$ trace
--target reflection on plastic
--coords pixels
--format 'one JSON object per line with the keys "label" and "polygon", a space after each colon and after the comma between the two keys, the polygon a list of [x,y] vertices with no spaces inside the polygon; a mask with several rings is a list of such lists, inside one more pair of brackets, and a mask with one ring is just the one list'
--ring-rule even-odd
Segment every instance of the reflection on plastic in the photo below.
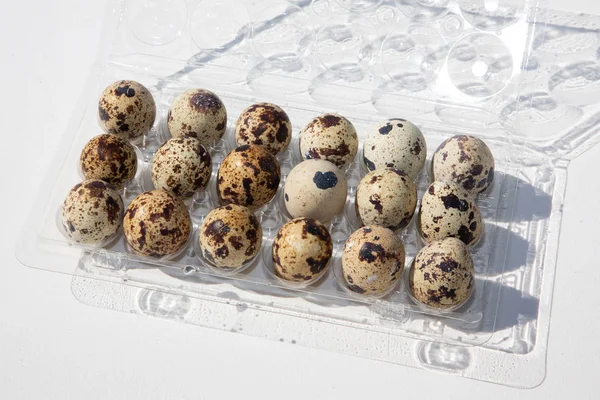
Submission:
{"label": "reflection on plastic", "polygon": [[145,289],[140,291],[138,303],[140,309],[144,314],[171,319],[183,319],[189,311],[191,303],[189,298],[186,296],[151,290]]}
{"label": "reflection on plastic", "polygon": [[421,342],[416,345],[416,356],[419,363],[425,368],[431,369],[442,372],[453,373],[458,373],[463,371],[472,363],[470,350],[466,347],[430,342]]}

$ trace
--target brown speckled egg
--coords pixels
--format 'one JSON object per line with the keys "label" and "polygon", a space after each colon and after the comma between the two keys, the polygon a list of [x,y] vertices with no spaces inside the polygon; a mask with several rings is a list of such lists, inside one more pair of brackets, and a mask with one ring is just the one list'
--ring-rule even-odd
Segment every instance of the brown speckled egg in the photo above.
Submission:
{"label": "brown speckled egg", "polygon": [[163,190],[154,190],[142,193],[134,198],[126,210],[124,220],[124,232],[128,243],[136,254],[157,258],[175,254],[185,246],[191,231],[191,221],[188,210],[182,200]]}
{"label": "brown speckled egg", "polygon": [[214,266],[222,268],[237,268],[251,261],[260,251],[262,243],[262,228],[256,216],[246,207],[231,204],[219,207],[211,211],[205,218],[200,229],[199,239],[202,255]]}
{"label": "brown speckled egg", "polygon": [[227,119],[227,115],[225,107],[222,101],[216,94],[204,89],[189,89],[177,97],[171,105],[168,115],[168,127],[169,131],[173,137],[189,136],[198,138],[202,145],[208,148],[216,142],[221,139],[226,129]]}
{"label": "brown speckled egg", "polygon": [[363,225],[382,225],[396,232],[400,231],[408,225],[414,214],[417,202],[417,193],[415,185],[409,177],[399,170],[388,168],[373,171],[367,174],[359,183],[356,194],[356,207],[357,213]]}
{"label": "brown speckled egg", "polygon": [[206,149],[200,143],[196,138],[188,137],[183,137],[179,138],[173,138],[164,143],[156,152],[153,158],[151,173],[153,183],[155,188],[168,191],[179,197],[188,197],[193,195],[195,191],[206,187],[210,178],[212,170],[212,163],[210,155]]}
{"label": "brown speckled egg", "polygon": [[411,179],[415,180],[422,169],[426,160],[427,152],[425,139],[422,133],[418,127],[409,121],[399,118],[394,118],[382,122],[376,125],[371,131],[364,142],[363,151],[363,160],[365,164],[370,171],[381,168],[390,167],[400,170],[407,174]]}
{"label": "brown speckled egg", "polygon": [[272,154],[277,154],[284,150],[288,147],[292,134],[292,126],[289,118],[285,111],[276,105],[268,103],[257,103],[247,108],[242,112],[237,121],[235,131],[235,137],[237,145],[260,145],[266,147]]}
{"label": "brown speckled egg", "polygon": [[482,217],[479,209],[468,193],[455,183],[436,181],[431,184],[422,198],[419,216],[419,228],[424,241],[429,242],[450,237],[457,237],[467,245],[474,245],[484,233]]}
{"label": "brown speckled egg", "polygon": [[124,205],[119,195],[104,181],[92,179],[75,185],[69,192],[62,205],[61,212],[61,217],[65,232],[70,239],[78,243],[99,245],[115,236],[122,223]]}
{"label": "brown speckled egg", "polygon": [[340,168],[352,163],[356,155],[358,147],[358,139],[356,130],[350,121],[340,115],[332,114],[324,114],[315,118],[304,127],[300,133],[300,151],[304,159],[324,159],[333,163]]}
{"label": "brown speckled egg", "polygon": [[314,279],[323,274],[327,267],[332,254],[333,246],[331,237],[326,227],[316,220],[308,218],[296,218],[282,226],[273,242],[272,255],[275,273],[280,277],[286,280],[299,282]]}
{"label": "brown speckled egg", "polygon": [[80,156],[80,167],[82,172],[86,179],[100,179],[116,187],[120,187],[125,183],[131,180],[135,176],[137,169],[137,157],[133,146],[127,141],[114,135],[107,134],[103,134],[94,137],[85,144]]}
{"label": "brown speckled egg", "polygon": [[435,152],[432,162],[432,169],[434,180],[452,181],[457,183],[463,187],[463,189],[473,194],[480,193],[490,186],[493,180],[495,163],[492,153],[486,144],[476,137],[465,135],[458,135],[444,141]]}
{"label": "brown speckled egg", "polygon": [[292,218],[303,217],[316,219],[325,224],[329,223],[336,216],[343,212],[347,194],[347,184],[344,174],[331,162],[319,159],[304,161],[295,166],[288,175],[284,187],[284,199],[286,208]]}
{"label": "brown speckled egg", "polygon": [[245,206],[253,210],[261,207],[271,201],[277,191],[280,181],[280,169],[277,159],[263,147],[255,145],[244,145],[236,148],[225,157],[219,168],[217,179],[217,188],[220,200],[224,204],[235,204]]}
{"label": "brown speckled egg", "polygon": [[430,307],[445,309],[456,307],[462,304],[471,296],[474,286],[474,265],[468,249],[461,241],[455,238],[446,238],[429,244],[421,249],[415,258],[414,263],[409,274],[409,287],[412,297],[418,302]]}
{"label": "brown speckled egg", "polygon": [[342,256],[342,272],[349,289],[359,294],[381,294],[392,288],[397,282],[403,270],[405,261],[405,251],[403,242],[394,232],[382,226],[373,225],[359,229],[350,235],[345,244]]}
{"label": "brown speckled egg", "polygon": [[123,80],[114,83],[107,87],[103,92],[100,98],[98,106],[98,117],[101,128],[107,133],[116,135],[120,137],[132,139],[141,136],[150,130],[154,122],[156,115],[156,106],[153,98],[150,92],[144,86],[137,82],[129,80]]}

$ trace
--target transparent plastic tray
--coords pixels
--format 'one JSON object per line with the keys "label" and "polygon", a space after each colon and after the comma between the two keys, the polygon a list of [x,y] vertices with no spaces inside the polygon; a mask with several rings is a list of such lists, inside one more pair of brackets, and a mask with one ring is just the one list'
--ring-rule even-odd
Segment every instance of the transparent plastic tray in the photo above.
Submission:
{"label": "transparent plastic tray", "polygon": [[[105,41],[52,168],[18,245],[17,257],[28,266],[74,275],[73,294],[87,304],[163,317],[412,366],[417,366],[517,387],[533,387],[544,380],[546,343],[568,161],[597,142],[600,117],[600,16],[561,13],[543,8],[543,1],[508,0],[314,0],[310,1],[172,0],[114,0],[107,11]],[[334,111],[352,120],[362,140],[370,127],[385,118],[400,117],[416,122],[426,137],[429,159],[441,141],[457,133],[478,135],[489,145],[497,162],[494,183],[477,201],[485,221],[485,235],[473,250],[477,283],[472,298],[457,311],[439,314],[417,307],[409,298],[403,277],[394,291],[381,299],[357,298],[341,288],[335,273],[336,260],[323,279],[305,288],[290,288],[275,278],[258,257],[244,272],[224,276],[201,264],[190,241],[183,254],[170,261],[151,261],[129,254],[122,235],[105,249],[87,249],[69,244],[56,227],[56,212],[68,190],[80,180],[76,163],[84,143],[101,132],[96,119],[98,97],[106,85],[121,79],[135,79],[150,89],[157,105],[157,119],[151,131],[137,145],[142,161],[137,178],[124,188],[125,204],[148,186],[147,166],[158,146],[169,137],[164,121],[172,99],[187,88],[202,87],[218,93],[228,110],[228,127],[224,139],[211,148],[214,166],[209,188],[187,202],[195,229],[214,203],[214,184],[219,162],[233,147],[233,127],[242,109],[255,102],[269,101],[283,107],[292,121],[294,138],[287,153],[279,157],[284,177],[298,161],[296,134],[315,115]],[[349,187],[347,211],[330,225],[337,256],[352,228],[352,204],[355,188],[364,173],[357,158],[346,173]],[[286,219],[277,199],[256,213],[263,226],[265,247]],[[413,221],[403,235],[408,266],[421,245]],[[430,180],[425,169],[416,181],[420,198]]]}

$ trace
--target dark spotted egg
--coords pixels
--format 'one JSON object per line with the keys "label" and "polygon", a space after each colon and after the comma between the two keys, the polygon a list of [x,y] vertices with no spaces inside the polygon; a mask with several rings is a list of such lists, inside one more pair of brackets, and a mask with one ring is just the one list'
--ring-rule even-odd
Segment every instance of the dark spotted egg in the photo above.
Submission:
{"label": "dark spotted egg", "polygon": [[415,258],[414,262],[409,274],[409,289],[412,296],[416,301],[430,307],[441,309],[449,309],[457,307],[464,303],[472,294],[474,287],[474,265],[468,249],[463,242],[455,238],[446,238],[446,239],[434,241],[421,249]]}
{"label": "dark spotted egg", "polygon": [[155,102],[150,92],[144,86],[137,82],[129,80],[121,80],[110,85],[103,91],[98,104],[98,118],[101,128],[107,133],[116,135],[123,138],[134,139],[148,132],[151,128],[154,122],[156,115],[156,107]]}
{"label": "dark spotted egg", "polygon": [[275,273],[284,280],[300,282],[316,279],[326,271],[333,251],[333,245],[331,237],[326,227],[317,220],[309,218],[296,218],[282,226],[274,240],[272,250],[272,256]]}
{"label": "dark spotted egg", "polygon": [[372,128],[364,143],[363,150],[363,161],[365,165],[370,171],[383,168],[394,168],[404,172],[408,176],[414,181],[423,167],[427,156],[427,149],[425,139],[422,133],[418,127],[409,121],[399,118],[394,118],[381,122]]}
{"label": "dark spotted egg", "polygon": [[94,137],[87,142],[82,151],[80,157],[80,169],[86,179],[100,179],[116,187],[120,187],[125,183],[131,180],[135,176],[137,169],[137,157],[133,146],[126,140],[114,135],[107,134],[103,134]]}
{"label": "dark spotted egg", "polygon": [[183,201],[168,192],[161,190],[154,190],[142,193],[134,198],[126,210],[123,225],[126,239],[133,252],[139,255],[157,258],[177,254],[186,244],[192,228],[189,212]]}
{"label": "dark spotted egg", "polygon": [[270,103],[258,103],[250,106],[242,112],[237,121],[235,131],[235,137],[237,145],[259,145],[263,146],[273,154],[277,154],[285,150],[288,146],[290,142],[292,134],[292,126],[289,117],[282,108]]}
{"label": "dark spotted egg", "polygon": [[463,189],[472,194],[480,193],[490,186],[493,180],[494,174],[495,162],[492,154],[488,146],[481,140],[475,137],[466,135],[458,135],[448,139],[441,144],[434,154],[432,162],[432,171],[434,180],[439,180],[452,181],[462,186]]}
{"label": "dark spotted egg", "polygon": [[313,159],[301,162],[292,169],[286,179],[284,190],[284,200],[286,209],[293,218],[304,217],[316,219],[322,223],[327,224],[336,216],[342,213],[346,202],[347,190],[347,184],[344,174],[331,162],[320,159]]}
{"label": "dark spotted egg", "polygon": [[358,147],[358,138],[356,130],[350,121],[342,116],[335,114],[324,114],[315,118],[304,127],[300,133],[300,151],[304,159],[323,159],[333,163],[340,168],[352,163],[356,155]]}
{"label": "dark spotted egg", "polygon": [[246,207],[235,205],[225,205],[212,210],[204,219],[199,232],[200,249],[204,258],[215,267],[224,268],[238,268],[252,260],[260,252],[262,241],[262,228],[256,216]]}
{"label": "dark spotted egg", "polygon": [[172,103],[168,113],[167,125],[172,137],[177,137],[188,136],[195,137],[207,148],[220,140],[226,130],[227,118],[226,108],[220,98],[212,92],[204,89],[189,89],[178,96]]}
{"label": "dark spotted egg", "polygon": [[384,293],[393,287],[397,282],[403,270],[405,261],[405,249],[402,241],[393,231],[381,226],[374,225],[361,228],[350,235],[345,244],[342,257],[342,269],[343,277],[349,289],[359,294],[379,294]]}
{"label": "dark spotted egg", "polygon": [[172,138],[159,147],[154,156],[152,162],[151,175],[154,187],[160,189],[168,191],[179,197],[191,197],[197,190],[206,188],[212,172],[212,163],[210,155],[206,149],[200,143],[196,138],[188,137],[182,137],[180,138]]}
{"label": "dark spotted egg", "polygon": [[263,147],[255,145],[244,145],[238,147],[229,153],[223,160],[219,168],[217,179],[217,186],[218,194],[222,204],[235,204],[244,206],[254,210],[268,204],[276,193],[280,182],[280,168],[276,157]]}
{"label": "dark spotted egg", "polygon": [[75,185],[69,192],[62,205],[61,212],[61,220],[65,233],[69,239],[77,243],[98,245],[103,244],[115,236],[122,223],[124,205],[120,196],[109,184],[101,180],[91,179]]}
{"label": "dark spotted egg", "polygon": [[417,192],[416,187],[412,180],[401,171],[390,168],[372,170],[359,183],[356,193],[356,207],[357,213],[363,225],[382,225],[396,232],[403,230],[413,218],[417,203]]}
{"label": "dark spotted egg", "polygon": [[457,184],[452,182],[435,181],[431,184],[423,196],[419,213],[419,229],[423,238],[426,243],[450,237],[456,237],[467,245],[475,245],[484,232],[483,220],[479,209],[470,195]]}

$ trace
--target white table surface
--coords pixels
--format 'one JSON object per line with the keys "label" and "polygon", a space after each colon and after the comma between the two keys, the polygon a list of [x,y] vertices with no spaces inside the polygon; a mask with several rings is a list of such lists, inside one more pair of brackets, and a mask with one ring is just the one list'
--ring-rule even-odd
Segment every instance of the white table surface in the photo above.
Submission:
{"label": "white table surface", "polygon": [[57,1],[0,1],[1,84],[0,107],[3,123],[0,127],[0,222],[2,229],[0,272],[0,399],[154,399],[199,398],[203,399],[414,398],[425,393],[424,398],[501,399],[525,399],[600,398],[600,295],[600,180],[594,177],[600,157],[600,146],[588,151],[570,165],[547,358],[547,378],[538,388],[521,390],[415,369],[184,324],[81,305],[71,294],[71,277],[25,268],[14,257],[14,247],[23,222],[32,204],[30,195],[36,195],[62,132],[66,126],[96,54],[101,32],[105,1]]}

